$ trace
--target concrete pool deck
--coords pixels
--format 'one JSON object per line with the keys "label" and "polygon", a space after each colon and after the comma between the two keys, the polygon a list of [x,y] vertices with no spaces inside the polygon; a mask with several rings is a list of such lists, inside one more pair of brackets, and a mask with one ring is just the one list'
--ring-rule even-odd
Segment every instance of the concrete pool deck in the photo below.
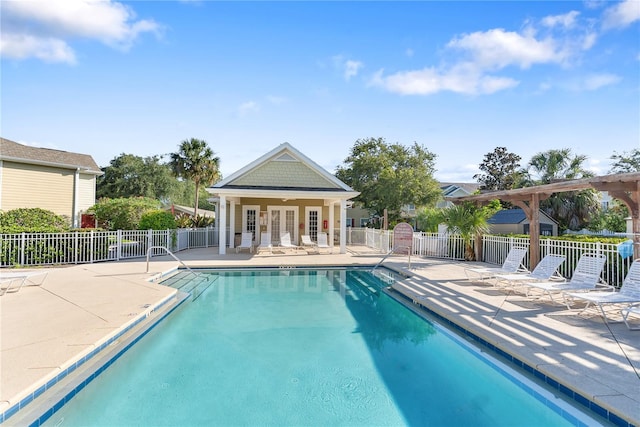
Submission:
{"label": "concrete pool deck", "polygon": [[[412,274],[402,282],[429,297],[424,304],[429,310],[461,327],[610,411],[630,424],[640,425],[640,331],[631,331],[621,322],[606,324],[594,309],[584,313],[532,299],[491,285],[467,280],[463,270],[471,263],[416,257],[411,257],[411,269],[407,270],[407,257],[393,256],[384,261],[386,266]],[[149,309],[172,297],[176,290],[153,283],[148,280],[176,269],[180,265],[167,255],[152,258],[148,274],[146,260],[136,260],[90,264],[50,269],[43,286],[24,286],[19,292],[6,294],[0,298],[0,413],[5,412],[60,372],[135,320],[148,314]],[[351,247],[348,254],[236,254],[218,255],[216,248],[183,251],[177,255],[190,267],[222,267],[374,265],[382,256],[361,247]],[[640,318],[634,318],[633,322],[640,326]]]}

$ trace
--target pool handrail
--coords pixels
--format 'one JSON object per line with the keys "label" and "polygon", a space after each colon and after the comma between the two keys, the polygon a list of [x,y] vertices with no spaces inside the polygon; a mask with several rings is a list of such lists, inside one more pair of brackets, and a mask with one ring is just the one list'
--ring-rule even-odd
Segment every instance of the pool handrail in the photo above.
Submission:
{"label": "pool handrail", "polygon": [[399,246],[393,248],[387,252],[379,262],[372,268],[371,272],[374,272],[386,259],[389,256],[395,251],[401,249],[408,250],[409,259],[408,264],[408,268],[411,269],[411,248],[407,246]]}
{"label": "pool handrail", "polygon": [[198,276],[198,273],[195,272],[190,268],[181,260],[168,249],[167,247],[163,246],[151,246],[147,249],[146,260],[146,272],[149,273],[150,252],[154,249],[162,249],[167,252],[166,253],[172,257],[188,270],[191,273],[195,276]]}

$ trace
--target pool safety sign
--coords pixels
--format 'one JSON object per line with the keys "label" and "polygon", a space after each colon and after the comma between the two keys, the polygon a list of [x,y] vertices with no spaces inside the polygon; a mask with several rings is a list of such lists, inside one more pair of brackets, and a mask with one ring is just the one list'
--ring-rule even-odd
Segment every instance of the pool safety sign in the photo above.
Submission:
{"label": "pool safety sign", "polygon": [[403,254],[407,255],[411,252],[413,240],[413,228],[410,224],[402,222],[396,225],[393,230],[393,252],[397,254]]}

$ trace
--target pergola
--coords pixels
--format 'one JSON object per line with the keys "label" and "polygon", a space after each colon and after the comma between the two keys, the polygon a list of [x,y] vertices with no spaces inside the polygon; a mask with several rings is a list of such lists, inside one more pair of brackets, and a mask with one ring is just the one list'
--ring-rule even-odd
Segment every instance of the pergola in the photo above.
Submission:
{"label": "pergola", "polygon": [[[446,199],[454,203],[461,203],[467,201],[482,205],[496,199],[507,201],[523,209],[530,223],[530,244],[532,248],[538,248],[540,231],[539,216],[539,202],[548,198],[554,193],[576,191],[592,188],[601,191],[606,191],[612,197],[621,201],[628,207],[632,220],[632,228],[634,244],[634,258],[640,257],[640,173],[634,172],[593,177],[575,180],[567,180],[538,186],[490,192],[481,194]],[[539,251],[531,250],[530,255],[530,264],[531,268],[535,267],[539,260]],[[478,258],[481,258],[481,245],[476,245]]]}

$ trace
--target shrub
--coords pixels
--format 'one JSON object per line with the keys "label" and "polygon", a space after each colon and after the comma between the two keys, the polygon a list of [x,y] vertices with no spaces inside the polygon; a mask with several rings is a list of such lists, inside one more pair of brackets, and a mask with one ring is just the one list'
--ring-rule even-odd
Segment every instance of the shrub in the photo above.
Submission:
{"label": "shrub", "polygon": [[144,230],[152,229],[153,230],[160,230],[175,229],[177,225],[172,213],[161,210],[153,210],[155,211],[150,211],[143,214],[140,220],[139,229]]}
{"label": "shrub", "polygon": [[110,230],[133,230],[138,229],[141,217],[147,212],[160,209],[160,202],[153,199],[141,197],[131,198],[101,199],[87,211],[93,213],[98,221],[100,227]]}
{"label": "shrub", "polygon": [[0,233],[8,234],[25,232],[30,233],[47,233],[68,231],[70,227],[70,221],[63,216],[58,215],[50,211],[39,208],[19,208],[3,213],[0,212]]}

